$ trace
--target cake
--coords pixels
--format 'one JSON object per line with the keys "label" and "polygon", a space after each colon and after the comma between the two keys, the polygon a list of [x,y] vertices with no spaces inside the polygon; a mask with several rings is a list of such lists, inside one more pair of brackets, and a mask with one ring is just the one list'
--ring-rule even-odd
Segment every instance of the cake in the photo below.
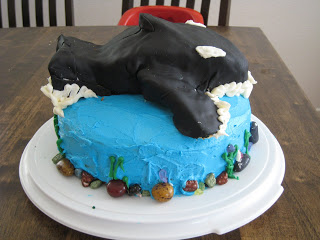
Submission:
{"label": "cake", "polygon": [[[130,195],[150,195],[157,200],[165,202],[171,199],[173,195],[185,195],[202,194],[204,188],[226,183],[228,177],[238,179],[233,170],[240,171],[246,167],[250,160],[249,150],[251,144],[256,142],[258,137],[256,124],[251,122],[251,111],[249,99],[253,86],[256,82],[248,70],[248,62],[240,51],[229,41],[203,25],[189,21],[185,24],[172,23],[146,14],[141,14],[139,26],[129,28],[104,45],[98,45],[71,37],[60,36],[58,40],[57,51],[49,63],[50,82],[40,90],[51,99],[54,106],[54,121],[59,153],[53,160],[65,175],[75,174],[81,177],[83,186],[107,184],[107,192],[114,197],[123,196],[126,192]],[[67,164],[71,170],[69,174],[64,168]]]}

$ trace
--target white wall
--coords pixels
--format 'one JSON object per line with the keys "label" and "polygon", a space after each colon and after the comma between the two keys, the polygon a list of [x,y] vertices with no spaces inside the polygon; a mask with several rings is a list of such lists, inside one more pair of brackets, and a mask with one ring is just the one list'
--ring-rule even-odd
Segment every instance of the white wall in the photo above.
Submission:
{"label": "white wall", "polygon": [[320,111],[320,75],[318,71],[320,70],[320,16],[319,12],[320,8],[320,0],[306,0],[302,1],[294,0],[248,0],[236,1],[232,1],[230,24],[232,26],[257,26],[261,28],[283,60],[317,110]]}
{"label": "white wall", "polygon": [[[230,26],[249,26],[260,27],[284,61],[300,85],[315,107],[320,111],[320,79],[318,71],[320,68],[320,63],[319,59],[320,53],[320,14],[318,13],[320,9],[320,0],[306,0],[302,1],[294,0],[233,0],[231,8]],[[98,25],[116,25],[121,17],[121,0],[91,0],[89,5],[87,0],[74,0],[74,10],[75,24],[79,26]],[[210,9],[208,25],[217,25],[219,2],[218,0],[213,0]],[[199,1],[196,1],[196,10],[200,10]],[[181,0],[179,6],[185,6],[185,0]],[[166,0],[164,5],[169,5],[170,0]],[[137,6],[139,1],[135,0],[135,6]]]}
{"label": "white wall", "polygon": [[[91,1],[85,0],[73,0],[74,8],[74,22],[76,26],[108,25],[117,25],[118,22],[121,16],[122,2],[121,0],[89,0]],[[90,2],[90,4],[87,3]]]}

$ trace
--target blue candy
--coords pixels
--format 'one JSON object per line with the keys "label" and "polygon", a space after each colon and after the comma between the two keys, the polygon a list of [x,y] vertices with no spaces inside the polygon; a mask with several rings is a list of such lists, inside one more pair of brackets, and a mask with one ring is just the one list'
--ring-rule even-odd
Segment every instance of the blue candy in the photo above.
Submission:
{"label": "blue candy", "polygon": [[231,144],[230,143],[227,147],[227,151],[228,153],[233,152],[235,151],[235,147]]}
{"label": "blue candy", "polygon": [[78,168],[76,170],[75,168],[74,174],[77,178],[81,179],[82,172],[83,170]]}

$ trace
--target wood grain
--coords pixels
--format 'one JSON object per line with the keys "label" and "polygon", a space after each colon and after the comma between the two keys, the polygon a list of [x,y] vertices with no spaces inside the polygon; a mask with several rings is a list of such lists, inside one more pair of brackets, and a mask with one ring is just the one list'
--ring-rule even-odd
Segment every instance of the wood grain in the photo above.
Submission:
{"label": "wood grain", "polygon": [[[250,223],[236,230],[221,236],[215,234],[211,234],[193,239],[320,239],[320,210],[319,197],[320,189],[319,148],[320,144],[319,117],[307,98],[279,56],[260,29],[256,28],[212,27],[216,31],[233,41],[248,58],[251,72],[258,82],[250,98],[253,114],[265,123],[278,140],[284,152],[286,160],[286,172],[283,184],[284,192],[278,201],[262,215]],[[100,239],[71,229],[56,222],[45,215],[32,204],[24,192],[19,181],[18,168],[21,155],[25,146],[42,124],[52,117],[52,107],[50,102],[39,90],[41,86],[45,84],[48,76],[47,65],[55,50],[56,38],[61,34],[70,35],[100,44],[105,43],[126,27],[57,27],[55,28],[30,28],[0,29],[0,172],[0,239]]]}

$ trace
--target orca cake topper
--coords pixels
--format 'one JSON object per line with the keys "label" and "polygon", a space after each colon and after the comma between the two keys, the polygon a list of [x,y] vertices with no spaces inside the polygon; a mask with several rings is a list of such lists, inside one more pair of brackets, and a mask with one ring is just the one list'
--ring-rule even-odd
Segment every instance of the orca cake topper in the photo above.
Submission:
{"label": "orca cake topper", "polygon": [[223,87],[223,95],[228,93],[228,87],[241,85],[240,90],[234,94],[241,94],[248,89],[250,94],[252,87],[241,88],[246,82],[255,83],[253,78],[248,72],[248,62],[241,52],[228,40],[207,28],[181,23],[172,23],[148,14],[140,14],[139,26],[131,27],[118,35],[104,45],[98,45],[71,37],[59,36],[56,51],[50,62],[48,67],[51,77],[51,82],[54,90],[62,91],[69,84],[76,84],[80,87],[84,86],[98,95],[103,96],[118,94],[142,94],[146,100],[158,103],[169,108],[173,113],[173,120],[176,127],[182,134],[194,138],[205,138],[210,137],[220,131],[224,121],[217,112],[219,108],[218,100],[215,92]]}

